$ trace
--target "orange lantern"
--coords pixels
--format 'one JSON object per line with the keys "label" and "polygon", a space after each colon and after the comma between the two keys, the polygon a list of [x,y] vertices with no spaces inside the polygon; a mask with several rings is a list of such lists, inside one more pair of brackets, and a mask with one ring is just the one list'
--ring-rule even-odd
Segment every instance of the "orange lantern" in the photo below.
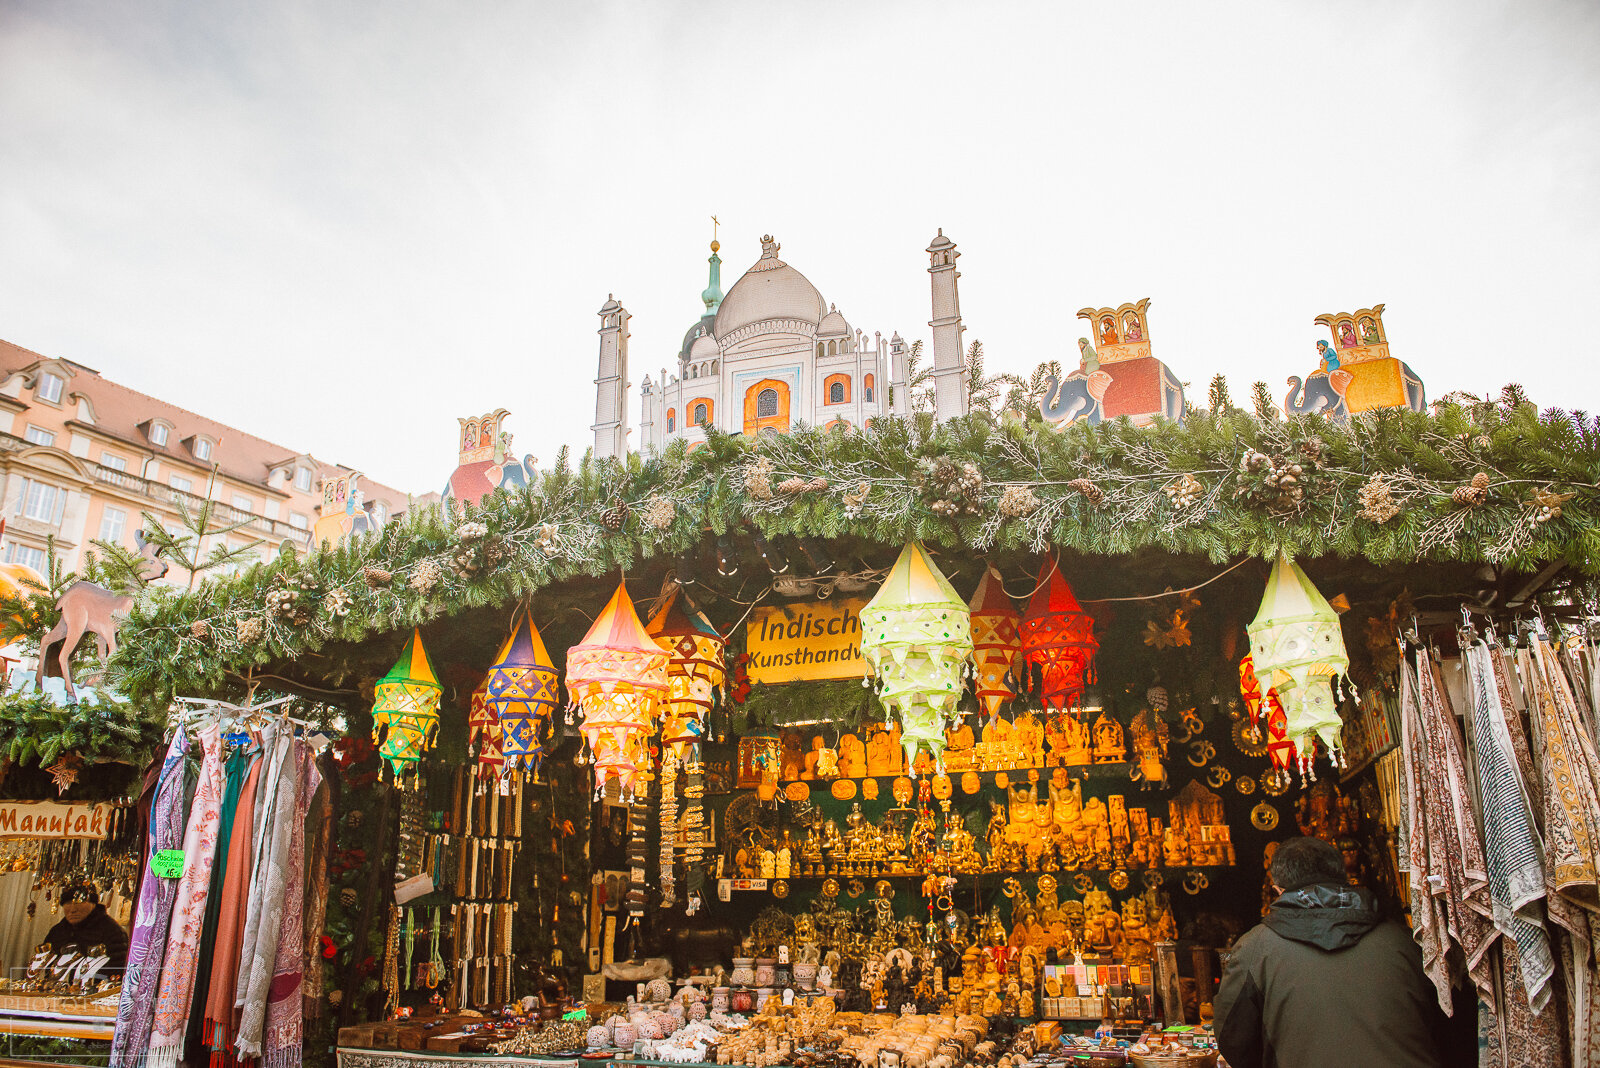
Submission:
{"label": "orange lantern", "polygon": [[669,692],[668,655],[644,629],[625,587],[621,583],[581,643],[568,651],[567,682],[573,706],[583,710],[582,734],[594,752],[597,795],[609,778],[618,778],[629,794],[645,742],[653,732]]}
{"label": "orange lantern", "polygon": [[1275,689],[1267,690],[1264,696],[1258,679],[1254,671],[1253,656],[1247,655],[1240,663],[1239,670],[1241,693],[1253,723],[1261,725],[1263,705],[1267,709],[1264,725],[1268,740],[1268,755],[1275,770],[1286,774],[1295,761],[1297,752],[1295,743],[1288,738],[1286,714]]}
{"label": "orange lantern", "polygon": [[1094,680],[1093,658],[1098,648],[1092,617],[1082,609],[1052,556],[1040,570],[1037,587],[1021,620],[1021,650],[1027,665],[1040,668],[1040,695],[1043,702],[1059,710],[1080,703],[1086,686]]}
{"label": "orange lantern", "polygon": [[1011,601],[1004,591],[1000,574],[992,568],[987,568],[970,602],[971,629],[976,667],[976,695],[992,722],[1001,705],[1017,696],[1011,685],[1021,655],[1020,618]]}

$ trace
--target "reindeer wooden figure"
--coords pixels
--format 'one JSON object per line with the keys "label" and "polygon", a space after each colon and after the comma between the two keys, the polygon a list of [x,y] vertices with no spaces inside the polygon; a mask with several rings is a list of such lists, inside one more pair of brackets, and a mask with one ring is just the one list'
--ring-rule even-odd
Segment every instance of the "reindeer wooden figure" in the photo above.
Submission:
{"label": "reindeer wooden figure", "polygon": [[[80,640],[87,633],[94,634],[100,658],[104,661],[116,650],[116,623],[131,607],[133,598],[129,595],[118,595],[93,582],[78,581],[62,593],[57,602],[61,619],[41,641],[35,683],[42,688],[54,645],[55,668],[64,681],[67,694],[75,699],[76,693],[70,670],[70,659]],[[136,574],[146,583],[164,576],[168,570],[167,563],[159,559],[161,548],[146,541],[143,529],[135,532],[140,561]]]}

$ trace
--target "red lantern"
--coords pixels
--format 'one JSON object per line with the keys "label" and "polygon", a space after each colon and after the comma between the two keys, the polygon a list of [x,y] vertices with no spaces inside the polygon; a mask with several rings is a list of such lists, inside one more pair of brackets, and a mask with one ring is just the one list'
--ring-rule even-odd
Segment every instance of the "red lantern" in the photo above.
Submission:
{"label": "red lantern", "polygon": [[1038,666],[1040,670],[1042,702],[1059,710],[1078,704],[1087,685],[1094,681],[1093,658],[1099,646],[1093,632],[1093,618],[1082,609],[1052,557],[1042,567],[1036,589],[1022,618],[1021,641],[1023,656],[1029,667]]}
{"label": "red lantern", "polygon": [[1016,697],[1011,684],[1020,654],[1019,617],[1010,599],[1004,592],[999,573],[992,568],[987,568],[970,603],[970,616],[976,668],[976,695],[985,713],[993,719],[998,713],[1000,706]]}
{"label": "red lantern", "polygon": [[1252,723],[1260,725],[1262,720],[1261,712],[1264,704],[1266,709],[1265,728],[1268,740],[1268,754],[1274,769],[1285,773],[1293,764],[1297,755],[1295,743],[1288,738],[1286,716],[1275,689],[1267,691],[1264,699],[1259,681],[1254,672],[1253,656],[1247,655],[1240,663],[1239,671],[1241,694],[1246,704]]}

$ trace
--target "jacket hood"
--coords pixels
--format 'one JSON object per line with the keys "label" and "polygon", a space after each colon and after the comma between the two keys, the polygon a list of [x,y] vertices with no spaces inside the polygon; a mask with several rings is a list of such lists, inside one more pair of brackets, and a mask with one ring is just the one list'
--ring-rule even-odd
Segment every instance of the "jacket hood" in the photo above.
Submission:
{"label": "jacket hood", "polygon": [[1274,901],[1263,924],[1282,937],[1330,951],[1345,949],[1355,944],[1381,920],[1374,897],[1366,888],[1328,883],[1317,883],[1286,892]]}

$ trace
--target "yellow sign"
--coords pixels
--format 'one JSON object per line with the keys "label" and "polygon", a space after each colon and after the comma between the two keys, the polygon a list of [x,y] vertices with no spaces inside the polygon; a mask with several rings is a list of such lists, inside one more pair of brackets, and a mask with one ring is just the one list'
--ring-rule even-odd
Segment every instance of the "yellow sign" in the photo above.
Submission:
{"label": "yellow sign", "polygon": [[800,603],[756,609],[747,624],[748,673],[752,682],[765,684],[807,680],[863,678],[868,672],[868,664],[860,655],[861,630],[859,613],[866,603],[862,598]]}

